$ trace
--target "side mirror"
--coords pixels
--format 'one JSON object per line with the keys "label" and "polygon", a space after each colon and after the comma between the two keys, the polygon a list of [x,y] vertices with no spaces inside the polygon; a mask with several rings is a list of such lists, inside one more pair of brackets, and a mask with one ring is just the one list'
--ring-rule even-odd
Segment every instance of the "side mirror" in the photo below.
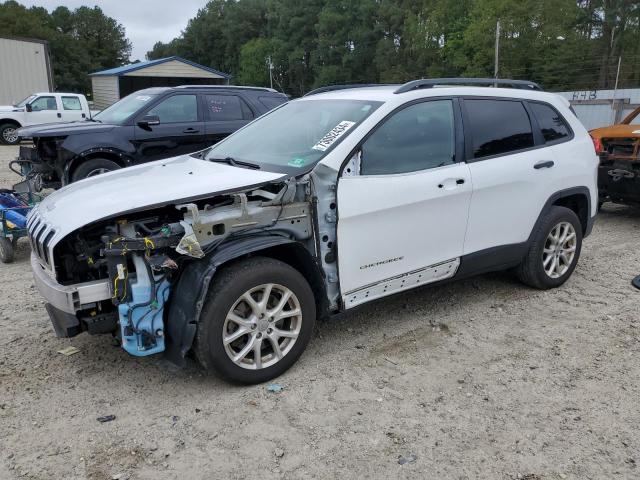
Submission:
{"label": "side mirror", "polygon": [[141,120],[137,122],[140,127],[144,128],[156,125],[158,125],[161,123],[159,117],[156,115],[147,115],[141,118]]}
{"label": "side mirror", "polygon": [[25,108],[27,112],[32,112],[33,110],[33,109],[31,104],[27,104],[26,103]]}

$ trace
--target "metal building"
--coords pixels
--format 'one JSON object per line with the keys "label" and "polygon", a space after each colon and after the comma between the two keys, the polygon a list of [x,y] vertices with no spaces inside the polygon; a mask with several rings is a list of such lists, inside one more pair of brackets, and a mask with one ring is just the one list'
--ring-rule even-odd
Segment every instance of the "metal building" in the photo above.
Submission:
{"label": "metal building", "polygon": [[559,92],[558,94],[568,99],[573,107],[578,117],[588,130],[618,123],[634,110],[640,106],[640,88],[634,89],[600,90],[565,92]]}
{"label": "metal building", "polygon": [[35,92],[49,92],[54,90],[53,78],[47,41],[15,37],[0,37],[0,105],[14,104]]}
{"label": "metal building", "polygon": [[163,86],[228,84],[232,76],[209,67],[198,64],[177,56],[136,63],[90,74],[92,82],[94,108],[103,109],[131,93],[145,88]]}

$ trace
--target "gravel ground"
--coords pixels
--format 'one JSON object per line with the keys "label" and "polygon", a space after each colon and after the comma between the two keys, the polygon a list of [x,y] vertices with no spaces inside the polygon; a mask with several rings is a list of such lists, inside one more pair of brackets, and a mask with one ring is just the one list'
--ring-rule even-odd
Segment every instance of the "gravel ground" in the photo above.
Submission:
{"label": "gravel ground", "polygon": [[[0,266],[0,383],[0,478],[69,479],[357,478],[500,479],[640,479],[640,323],[639,312],[640,292],[631,288],[630,279],[640,273],[640,212],[607,204],[583,250],[581,261],[571,280],[557,291],[541,292],[522,287],[507,274],[494,274],[452,284],[409,292],[366,307],[353,314],[319,324],[307,352],[292,369],[276,381],[285,387],[281,393],[269,393],[265,386],[233,387],[203,373],[194,362],[180,371],[158,358],[137,359],[129,356],[108,337],[82,335],[72,339],[56,339],[30,275],[28,242],[21,241],[15,264]],[[7,171],[7,161],[15,155],[16,148],[0,147],[0,186],[9,186],[15,178]],[[81,350],[69,358],[56,352],[70,345]],[[101,424],[96,418],[115,414],[116,420]]]}

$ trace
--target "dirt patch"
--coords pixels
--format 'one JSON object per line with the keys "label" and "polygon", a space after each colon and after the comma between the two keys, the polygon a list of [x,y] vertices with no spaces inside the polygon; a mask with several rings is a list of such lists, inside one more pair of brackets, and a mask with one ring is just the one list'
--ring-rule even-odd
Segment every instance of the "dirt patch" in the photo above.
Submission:
{"label": "dirt patch", "polygon": [[[15,264],[0,266],[0,479],[93,479],[328,478],[541,479],[630,479],[639,477],[640,447],[640,294],[629,281],[640,272],[640,212],[607,204],[583,250],[581,261],[572,279],[560,290],[541,292],[525,288],[506,274],[494,274],[451,284],[404,293],[318,326],[308,350],[296,366],[276,381],[285,387],[281,393],[268,393],[266,386],[234,387],[206,375],[192,362],[180,371],[158,358],[135,359],[114,345],[108,337],[82,335],[70,340],[56,340],[30,275],[28,242],[20,241]],[[0,147],[0,187],[18,181],[6,168],[18,149]],[[81,352],[67,358],[56,351],[71,344]],[[116,420],[101,424],[96,418],[115,414]]]}

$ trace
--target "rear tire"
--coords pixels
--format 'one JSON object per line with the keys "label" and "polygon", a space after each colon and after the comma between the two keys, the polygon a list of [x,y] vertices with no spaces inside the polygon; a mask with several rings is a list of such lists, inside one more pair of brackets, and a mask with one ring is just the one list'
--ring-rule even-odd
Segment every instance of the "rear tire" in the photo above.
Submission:
{"label": "rear tire", "polygon": [[[263,257],[251,257],[223,269],[215,276],[206,298],[197,329],[194,350],[198,359],[205,369],[212,371],[227,381],[245,384],[254,384],[264,382],[282,374],[296,362],[306,347],[312,335],[316,314],[314,295],[305,278],[291,266],[274,259]],[[264,296],[268,291],[269,295],[266,302]]]}
{"label": "rear tire", "polygon": [[3,237],[0,240],[0,261],[5,264],[13,262],[14,258],[14,250],[15,242],[13,242],[7,238]]}
{"label": "rear tire", "polygon": [[114,161],[102,158],[93,158],[82,162],[78,167],[77,167],[72,175],[72,182],[78,181],[87,178],[111,171],[120,169],[121,167]]}
{"label": "rear tire", "polygon": [[559,206],[553,206],[543,219],[536,232],[527,254],[521,264],[517,267],[516,272],[520,280],[531,287],[543,290],[559,287],[566,282],[573,272],[577,264],[581,250],[583,233],[581,224],[576,214],[568,208]]}
{"label": "rear tire", "polygon": [[16,133],[16,132],[20,127],[14,124],[8,123],[0,125],[0,142],[6,145],[16,145],[20,143],[21,139]]}

